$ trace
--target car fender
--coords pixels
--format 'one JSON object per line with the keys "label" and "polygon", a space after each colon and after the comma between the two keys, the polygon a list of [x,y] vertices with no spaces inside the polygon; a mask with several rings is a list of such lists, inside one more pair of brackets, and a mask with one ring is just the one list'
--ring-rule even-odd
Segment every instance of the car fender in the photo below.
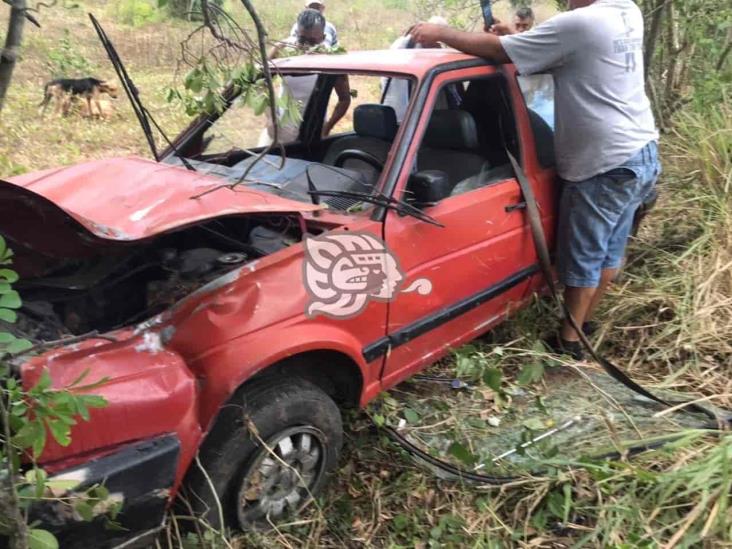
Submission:
{"label": "car fender", "polygon": [[246,382],[258,373],[289,358],[311,352],[326,351],[336,352],[348,358],[357,366],[362,378],[362,396],[368,387],[379,383],[380,363],[370,365],[366,363],[361,352],[363,344],[346,329],[327,321],[300,323],[296,320],[275,325],[264,331],[234,340],[198,358],[190,366],[202,382],[200,397],[200,423],[204,428],[209,427],[219,408]]}

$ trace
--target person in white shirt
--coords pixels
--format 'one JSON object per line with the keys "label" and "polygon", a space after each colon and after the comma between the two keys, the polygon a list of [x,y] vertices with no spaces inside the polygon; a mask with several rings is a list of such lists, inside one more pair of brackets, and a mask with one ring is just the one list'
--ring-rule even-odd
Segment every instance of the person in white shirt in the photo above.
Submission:
{"label": "person in white shirt", "polygon": [[[323,43],[330,48],[334,48],[339,47],[337,33],[335,26],[326,20],[324,30],[325,38]],[[322,15],[325,10],[325,3],[321,0],[315,0],[313,1],[307,0],[305,6],[306,9],[313,9],[319,11]],[[292,27],[290,37],[297,38],[298,24],[296,21]]]}
{"label": "person in white shirt", "polygon": [[[318,10],[306,9],[298,16],[296,36],[288,38],[275,46],[269,58],[276,58],[282,50],[293,49],[303,52],[321,45],[325,42],[325,18]],[[282,84],[278,96],[283,97],[286,93],[296,104],[300,115],[303,115],[318,80],[318,74],[307,74],[303,75],[287,75],[282,78]],[[330,117],[324,122],[322,136],[327,137],[335,126],[345,115],[350,107],[351,97],[348,77],[345,75],[338,78],[333,86],[339,99]],[[280,109],[278,139],[280,143],[287,143],[295,141],[299,135],[300,122],[284,121],[284,111]],[[270,123],[261,133],[258,146],[266,146],[271,143],[273,131]]]}
{"label": "person in white shirt", "polygon": [[[406,78],[382,78],[381,85],[381,89],[383,96],[383,104],[390,106],[394,109],[397,118],[397,122],[401,123],[408,107],[410,95],[410,81]],[[396,39],[391,45],[390,49],[433,48],[441,48],[440,43],[435,41],[423,42],[415,42],[413,38],[410,34],[405,34]],[[428,22],[432,24],[448,26],[448,22],[445,18],[438,16],[433,16]]]}
{"label": "person in white shirt", "polygon": [[[644,21],[642,12],[633,0],[568,0],[570,9],[525,32],[503,36],[487,33],[469,33],[443,26],[420,23],[410,31],[417,41],[441,41],[450,47],[500,63],[513,63],[521,75],[551,74],[555,85],[556,125],[555,141],[557,170],[562,186],[557,233],[557,276],[565,286],[565,300],[570,313],[586,334],[591,327],[589,320],[622,264],[636,209],[652,193],[661,170],[657,148],[658,133],[645,87],[643,61]],[[546,341],[551,350],[582,358],[583,350],[573,326],[565,319],[559,334]]]}

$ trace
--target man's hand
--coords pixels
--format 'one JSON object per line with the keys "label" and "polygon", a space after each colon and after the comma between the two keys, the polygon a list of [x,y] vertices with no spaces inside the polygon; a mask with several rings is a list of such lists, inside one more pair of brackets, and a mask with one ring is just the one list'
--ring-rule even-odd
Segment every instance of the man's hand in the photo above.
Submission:
{"label": "man's hand", "polygon": [[494,19],[494,24],[487,28],[484,25],[484,31],[489,32],[498,36],[503,36],[513,34],[515,33],[514,29],[510,25],[506,23],[502,23],[499,19]]}
{"label": "man's hand", "polygon": [[415,43],[430,44],[444,41],[444,34],[448,26],[426,23],[418,23],[409,30],[407,34],[411,35]]}
{"label": "man's hand", "polygon": [[498,63],[510,63],[510,59],[501,45],[499,37],[491,33],[471,32],[465,32],[447,26],[424,23],[419,23],[410,29],[409,34],[418,42],[441,42],[447,46],[471,55],[482,57]]}

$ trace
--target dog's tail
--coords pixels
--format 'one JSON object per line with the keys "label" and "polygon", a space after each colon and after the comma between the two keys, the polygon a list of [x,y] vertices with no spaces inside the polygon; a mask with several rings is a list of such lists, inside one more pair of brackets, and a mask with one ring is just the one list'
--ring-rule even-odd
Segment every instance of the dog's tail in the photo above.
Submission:
{"label": "dog's tail", "polygon": [[44,95],[43,99],[39,105],[37,106],[41,107],[45,105],[50,101],[51,97],[51,95],[48,90],[52,82],[47,82],[44,86]]}

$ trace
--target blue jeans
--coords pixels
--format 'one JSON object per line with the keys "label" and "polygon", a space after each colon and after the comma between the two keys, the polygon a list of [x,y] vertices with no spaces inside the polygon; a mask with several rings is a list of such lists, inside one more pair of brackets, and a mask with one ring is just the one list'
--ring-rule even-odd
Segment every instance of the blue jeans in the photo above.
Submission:
{"label": "blue jeans", "polygon": [[651,193],[661,172],[657,143],[652,140],[622,165],[609,171],[578,182],[563,181],[557,237],[557,271],[559,279],[564,285],[573,287],[598,288],[602,270],[619,268],[622,264],[629,235],[631,231],[635,212]]}

